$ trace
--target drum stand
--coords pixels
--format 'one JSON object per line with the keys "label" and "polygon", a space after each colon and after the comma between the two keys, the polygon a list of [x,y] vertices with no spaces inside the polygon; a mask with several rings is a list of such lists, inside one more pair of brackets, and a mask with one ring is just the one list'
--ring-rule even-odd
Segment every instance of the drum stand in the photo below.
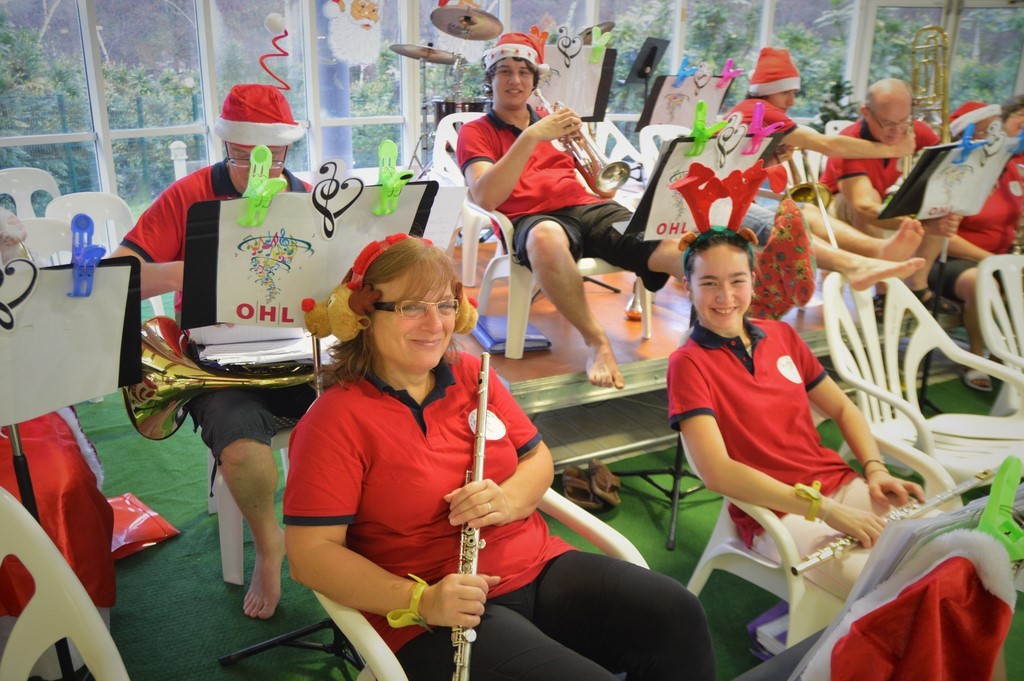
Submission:
{"label": "drum stand", "polygon": [[[414,151],[408,165],[411,170],[414,160],[421,169],[417,179],[422,178],[429,170],[432,164],[429,157],[434,130],[429,127],[427,114],[428,104],[426,92],[426,62],[425,58],[420,58],[421,98],[421,129],[419,137],[414,147]],[[418,158],[422,149],[423,159]]]}

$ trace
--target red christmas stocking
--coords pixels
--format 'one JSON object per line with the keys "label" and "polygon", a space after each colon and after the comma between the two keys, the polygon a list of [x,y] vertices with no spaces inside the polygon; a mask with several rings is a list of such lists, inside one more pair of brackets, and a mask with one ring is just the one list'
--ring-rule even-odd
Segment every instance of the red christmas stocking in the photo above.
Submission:
{"label": "red christmas stocking", "polygon": [[780,204],[771,234],[763,251],[757,256],[758,278],[757,294],[751,304],[750,317],[764,319],[780,319],[794,306],[803,306],[810,302],[815,290],[816,266],[811,245],[809,228],[798,206],[791,199],[784,199]]}

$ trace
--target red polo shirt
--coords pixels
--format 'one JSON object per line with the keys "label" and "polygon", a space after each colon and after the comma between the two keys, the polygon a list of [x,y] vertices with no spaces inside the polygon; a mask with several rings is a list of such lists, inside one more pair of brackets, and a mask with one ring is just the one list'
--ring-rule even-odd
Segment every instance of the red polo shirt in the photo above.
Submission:
{"label": "red polo shirt", "polygon": [[[465,484],[466,472],[471,469],[475,437],[468,420],[477,407],[478,357],[462,353],[452,365],[442,361],[435,370],[436,387],[420,406],[403,391],[396,391],[374,377],[346,387],[334,386],[323,393],[293,430],[289,448],[290,468],[284,496],[284,523],[311,526],[347,525],[346,546],[395,575],[415,574],[431,584],[458,570],[461,528],[448,523],[449,506],[442,497]],[[489,592],[492,598],[529,584],[552,558],[572,549],[565,541],[550,535],[545,521],[536,511],[525,519],[481,530],[487,546],[479,552],[478,573],[501,576],[501,582]],[[484,476],[500,484],[515,472],[520,457],[542,442],[539,432],[492,370],[489,381],[488,424]],[[367,614],[368,619],[394,651],[425,630],[415,625],[393,630],[382,615]]]}
{"label": "red polo shirt", "polygon": [[[575,171],[575,164],[570,154],[558,150],[548,141],[538,144],[529,159],[511,195],[497,209],[511,220],[521,216],[542,213],[577,206],[605,201],[590,193],[581,183]],[[486,116],[465,124],[459,130],[456,157],[463,174],[471,163],[481,161],[495,163],[507,153],[517,138],[523,131],[501,120],[493,111],[489,110]],[[531,125],[540,119],[532,108],[529,108]]]}
{"label": "red polo shirt", "polygon": [[[826,185],[832,193],[837,193],[839,180],[865,174],[880,196],[884,197],[887,191],[902,175],[900,158],[852,159],[829,158],[821,179],[822,183]],[[941,140],[930,127],[921,121],[914,121],[914,131],[917,150],[939,144]],[[838,133],[845,136],[872,141],[878,141],[872,136],[866,120],[862,118]]]}
{"label": "red polo shirt", "polygon": [[[681,422],[698,414],[715,417],[731,459],[755,468],[788,485],[821,481],[823,494],[830,494],[857,475],[836,452],[824,446],[814,424],[807,392],[828,376],[806,344],[788,324],[775,321],[752,320],[747,322],[752,341],[752,356],[748,355],[740,338],[726,339],[697,324],[688,341],[670,355],[667,377],[670,425],[678,431]],[[733,505],[730,514],[747,546],[764,528]]]}
{"label": "red polo shirt", "polygon": [[1019,169],[1011,159],[1001,175],[995,188],[978,214],[971,216],[965,216],[960,224],[957,234],[978,247],[995,254],[1003,254],[1008,253],[1016,238],[1016,226],[1022,214],[1024,198],[1024,186]]}
{"label": "red polo shirt", "polygon": [[768,126],[777,123],[784,123],[778,131],[787,134],[797,127],[797,123],[790,118],[785,111],[763,99],[751,98],[740,101],[733,108],[726,117],[739,112],[743,118],[743,123],[748,124],[752,122],[755,107],[759,103],[764,104],[763,125]]}

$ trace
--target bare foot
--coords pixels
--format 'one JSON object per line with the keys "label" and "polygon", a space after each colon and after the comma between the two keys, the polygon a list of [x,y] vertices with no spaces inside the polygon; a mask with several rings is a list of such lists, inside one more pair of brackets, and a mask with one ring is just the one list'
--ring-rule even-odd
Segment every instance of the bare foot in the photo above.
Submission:
{"label": "bare foot", "polygon": [[911,257],[917,250],[924,236],[924,228],[918,220],[908,217],[904,218],[895,234],[887,239],[882,240],[879,250],[879,258],[887,261],[901,262]]}
{"label": "bare foot", "polygon": [[249,590],[246,595],[243,604],[243,611],[248,617],[263,619],[269,619],[275,612],[281,596],[281,574],[284,555],[284,542],[282,530],[274,546],[264,551],[257,551],[255,564]]}
{"label": "bare foot", "polygon": [[854,271],[845,273],[853,290],[864,290],[886,278],[893,277],[903,280],[923,267],[925,263],[924,258],[916,257],[902,262],[892,262],[865,258]]}
{"label": "bare foot", "polygon": [[606,343],[594,346],[588,346],[588,355],[587,370],[590,383],[600,387],[614,387],[618,389],[623,389],[625,385],[624,377],[620,371],[610,346]]}

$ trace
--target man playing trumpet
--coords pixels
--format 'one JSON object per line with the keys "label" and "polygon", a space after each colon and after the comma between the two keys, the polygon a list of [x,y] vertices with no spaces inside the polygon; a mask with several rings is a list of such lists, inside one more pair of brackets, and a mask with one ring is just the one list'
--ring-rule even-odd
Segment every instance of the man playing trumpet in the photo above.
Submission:
{"label": "man playing trumpet", "polygon": [[473,201],[485,209],[502,211],[515,225],[514,244],[509,244],[518,261],[533,271],[542,289],[562,315],[581,333],[588,349],[587,374],[592,385],[623,388],[625,383],[607,336],[587,304],[581,276],[574,262],[583,257],[598,257],[637,274],[649,291],[663,288],[669,275],[682,276],[676,240],[644,241],[642,234],[625,235],[614,225],[627,222],[632,215],[624,206],[591,193],[578,179],[572,157],[550,145],[553,140],[579,134],[583,124],[578,114],[566,107],[541,118],[527,103],[547,65],[543,63],[544,39],[535,33],[506,33],[484,55],[485,91],[493,97],[492,107],[484,118],[465,124],[459,131],[457,157]]}

